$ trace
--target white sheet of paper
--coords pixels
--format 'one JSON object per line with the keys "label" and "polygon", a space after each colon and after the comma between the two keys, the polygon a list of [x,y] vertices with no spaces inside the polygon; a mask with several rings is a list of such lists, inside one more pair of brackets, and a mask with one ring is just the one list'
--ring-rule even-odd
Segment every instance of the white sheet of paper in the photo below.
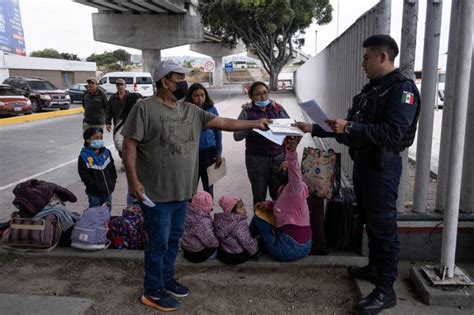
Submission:
{"label": "white sheet of paper", "polygon": [[143,194],[143,201],[142,201],[146,206],[150,207],[154,207],[156,206],[154,202],[145,194]]}
{"label": "white sheet of paper", "polygon": [[318,104],[316,102],[316,105],[313,110],[313,114],[314,113],[311,117],[312,118],[314,123],[319,125],[322,129],[328,132],[333,132],[333,130],[329,127],[325,121],[329,119],[328,118],[327,116]]}
{"label": "white sheet of paper", "polygon": [[294,119],[288,118],[290,119],[274,119],[271,121],[273,122],[268,125],[273,134],[281,135],[298,136],[303,136],[305,132],[301,131],[298,127],[290,126],[295,123]]}
{"label": "white sheet of paper", "polygon": [[225,158],[222,158],[222,162],[219,168],[217,170],[215,167],[215,163],[208,167],[207,170],[208,178],[210,187],[212,185],[221,178],[225,176],[227,172],[227,168]]}
{"label": "white sheet of paper", "polygon": [[257,132],[271,141],[279,145],[282,145],[286,135],[279,134],[275,134],[270,130],[264,131],[257,129],[253,129],[253,131]]}

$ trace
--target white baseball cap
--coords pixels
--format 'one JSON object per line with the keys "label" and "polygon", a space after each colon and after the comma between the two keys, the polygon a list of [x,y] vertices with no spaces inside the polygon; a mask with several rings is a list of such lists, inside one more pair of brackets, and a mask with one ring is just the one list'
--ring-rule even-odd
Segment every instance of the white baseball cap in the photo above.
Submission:
{"label": "white baseball cap", "polygon": [[188,73],[192,70],[188,68],[186,68],[171,60],[164,60],[159,63],[155,66],[154,73],[153,77],[154,77],[155,82],[160,80],[161,79],[171,72],[179,73],[183,73],[184,74]]}

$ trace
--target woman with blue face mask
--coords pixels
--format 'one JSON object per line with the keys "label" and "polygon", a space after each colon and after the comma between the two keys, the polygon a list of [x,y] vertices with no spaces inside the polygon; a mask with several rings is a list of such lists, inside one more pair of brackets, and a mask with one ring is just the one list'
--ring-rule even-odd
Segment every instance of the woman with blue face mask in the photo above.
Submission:
{"label": "woman with blue face mask", "polygon": [[[259,134],[251,130],[234,132],[234,140],[239,141],[245,139],[246,143],[246,150],[245,155],[247,172],[251,184],[253,197],[253,204],[267,200],[266,199],[268,189],[272,199],[276,200],[278,193],[278,189],[281,184],[277,176],[281,165],[285,159],[283,146],[275,143],[271,141]],[[283,118],[289,118],[288,114],[282,106],[270,98],[268,86],[264,82],[256,81],[248,88],[248,95],[251,102],[244,105],[238,119],[243,120],[256,120],[262,118],[276,119]]]}
{"label": "woman with blue face mask", "polygon": [[86,193],[88,197],[89,207],[93,207],[100,206],[107,202],[111,212],[112,193],[115,187],[117,176],[115,165],[110,151],[104,146],[103,135],[103,128],[91,127],[84,131],[83,136],[85,141],[78,160],[78,169],[80,177],[86,187]]}

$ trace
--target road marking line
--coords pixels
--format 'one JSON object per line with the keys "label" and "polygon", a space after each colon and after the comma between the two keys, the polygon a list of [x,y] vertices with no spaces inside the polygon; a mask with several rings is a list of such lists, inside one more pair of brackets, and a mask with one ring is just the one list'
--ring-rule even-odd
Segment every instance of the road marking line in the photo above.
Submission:
{"label": "road marking line", "polygon": [[74,159],[69,161],[61,164],[49,169],[35,174],[22,179],[12,183],[8,184],[4,186],[0,186],[0,191],[4,190],[11,187],[28,180],[38,177],[53,171],[62,167],[70,164],[77,161],[77,158]]}
{"label": "road marking line", "polygon": [[[6,189],[17,185],[18,184],[23,182],[46,174],[65,166],[78,161],[78,157],[67,162],[58,165],[54,167],[44,171],[35,174],[22,179],[4,186],[0,186],[0,191],[2,191]],[[110,145],[106,147],[109,149],[114,145]]]}

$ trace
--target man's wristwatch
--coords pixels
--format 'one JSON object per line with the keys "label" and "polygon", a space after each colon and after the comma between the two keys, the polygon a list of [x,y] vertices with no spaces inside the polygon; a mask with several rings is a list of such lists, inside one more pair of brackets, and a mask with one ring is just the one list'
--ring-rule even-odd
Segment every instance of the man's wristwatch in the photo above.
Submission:
{"label": "man's wristwatch", "polygon": [[344,128],[344,133],[349,134],[351,133],[352,129],[352,122],[349,121],[349,123],[348,121]]}

